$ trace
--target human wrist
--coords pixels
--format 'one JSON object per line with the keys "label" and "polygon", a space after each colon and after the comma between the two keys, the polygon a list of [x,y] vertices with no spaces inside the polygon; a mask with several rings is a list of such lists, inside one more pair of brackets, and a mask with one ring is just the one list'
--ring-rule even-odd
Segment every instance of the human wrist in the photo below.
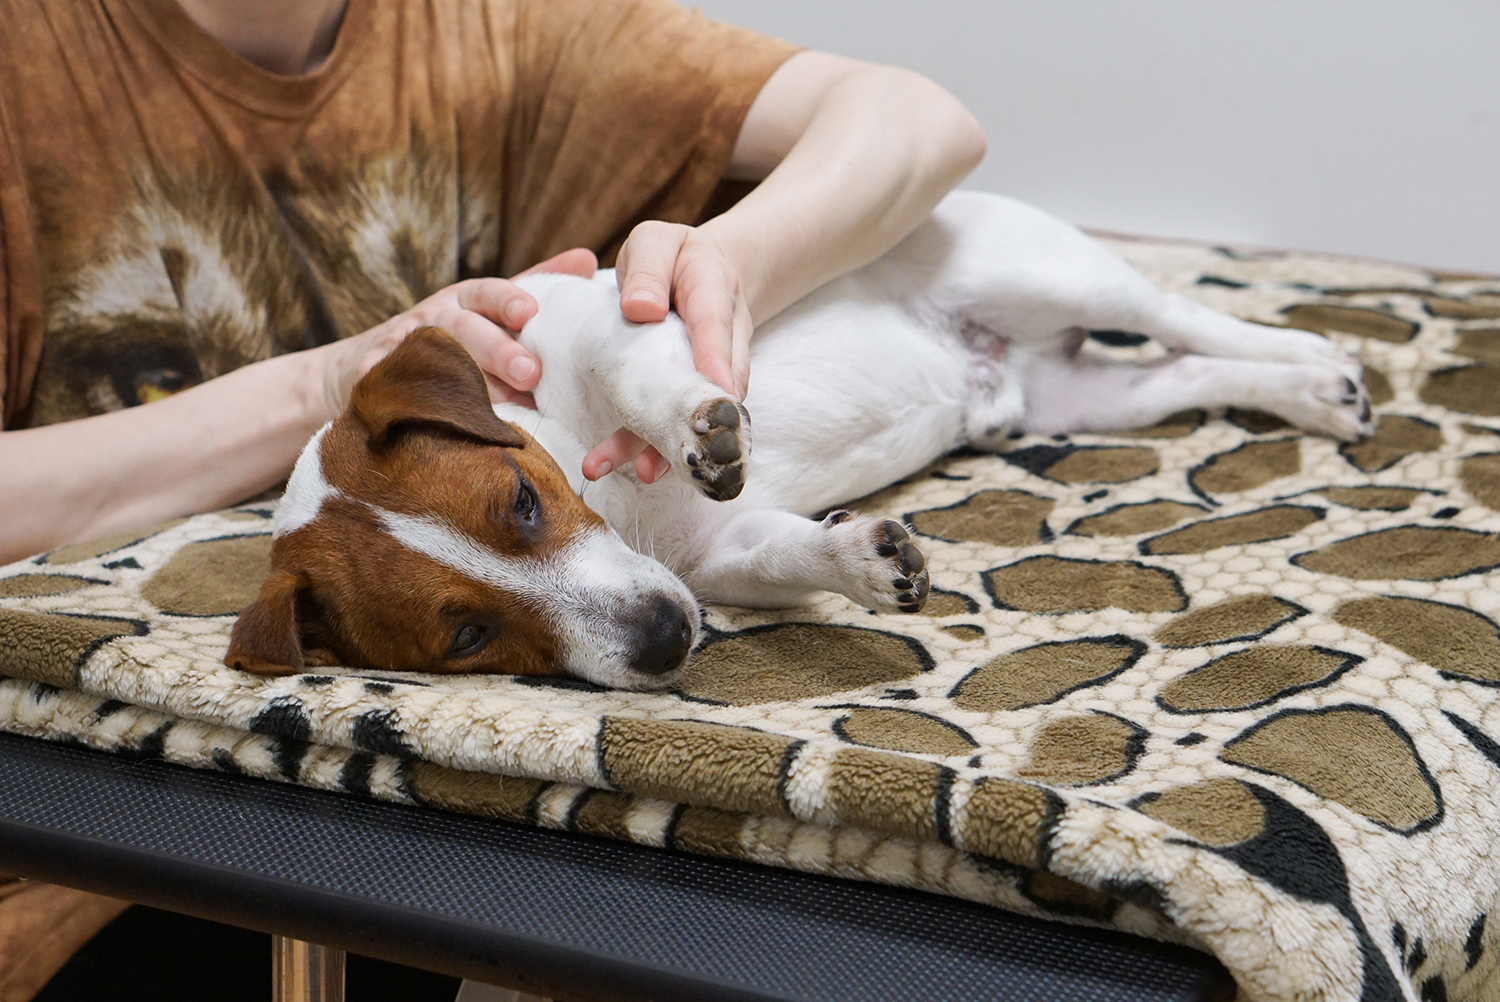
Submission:
{"label": "human wrist", "polygon": [[355,373],[359,357],[364,354],[361,337],[346,339],[281,357],[296,369],[291,383],[293,408],[299,419],[315,429],[339,415],[357,377]]}

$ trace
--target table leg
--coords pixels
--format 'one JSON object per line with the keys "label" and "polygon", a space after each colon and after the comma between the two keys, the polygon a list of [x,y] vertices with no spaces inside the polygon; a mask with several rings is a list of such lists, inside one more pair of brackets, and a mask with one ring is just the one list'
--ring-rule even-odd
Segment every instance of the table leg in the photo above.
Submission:
{"label": "table leg", "polygon": [[344,1002],[345,952],[341,950],[277,935],[273,939],[273,1002]]}

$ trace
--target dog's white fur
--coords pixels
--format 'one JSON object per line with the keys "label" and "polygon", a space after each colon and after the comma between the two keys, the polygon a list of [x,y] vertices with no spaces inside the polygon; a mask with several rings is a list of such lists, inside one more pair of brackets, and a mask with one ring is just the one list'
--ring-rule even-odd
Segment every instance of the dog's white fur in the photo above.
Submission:
{"label": "dog's white fur", "polygon": [[[1358,362],[1316,334],[1248,323],[1159,290],[1096,241],[1031,207],[995,195],[961,192],[946,197],[927,222],[881,259],[815,292],[758,329],[752,344],[752,385],[742,410],[752,417],[734,430],[704,417],[726,395],[695,370],[684,324],[674,315],[658,325],[624,321],[612,271],[592,280],[538,273],[519,280],[541,307],[519,338],[544,364],[535,410],[499,404],[495,412],[529,431],[570,476],[573,488],[634,548],[682,577],[700,601],[782,608],[818,591],[834,591],[875,610],[913,609],[927,593],[926,571],[894,522],[839,512],[815,522],[807,517],[886,486],[961,445],[996,450],[1015,431],[1048,434],[1144,427],[1183,409],[1233,406],[1270,411],[1304,428],[1348,440],[1368,434],[1370,414]],[[585,486],[580,468],[587,449],[622,425],[636,431],[672,462],[675,475],[645,487],[627,470]],[[589,658],[584,648],[614,649],[609,629],[582,637],[567,668],[598,683],[635,688],[669,686],[678,672],[648,676],[628,669],[628,657]],[[591,547],[590,558],[570,565],[582,578],[569,586],[608,605],[619,578],[640,578],[641,557],[617,545]],[[1106,362],[1079,351],[1087,331],[1104,329],[1147,334],[1168,349],[1167,357],[1146,365]],[[732,434],[743,457],[744,489],[733,501],[710,500],[710,475],[724,471],[707,457],[708,437]],[[316,514],[318,478],[299,462],[278,521],[306,521]],[[691,606],[687,591],[664,586],[676,603]]]}
{"label": "dog's white fur", "polygon": [[[519,339],[542,359],[544,377],[536,392],[537,412],[501,404],[496,413],[529,429],[575,479],[586,501],[636,548],[666,563],[704,600],[745,606],[786,607],[817,590],[837,591],[872,609],[896,609],[890,560],[875,555],[869,518],[818,524],[806,517],[886,486],[961,445],[996,449],[1013,430],[1045,434],[1144,427],[1187,408],[1233,406],[1268,410],[1304,428],[1347,440],[1367,435],[1369,418],[1358,363],[1319,335],[1244,322],[1156,288],[1110,251],[1072,227],[1012,199],[962,191],[948,196],[921,227],[884,257],[816,292],[759,328],[752,343],[752,387],[744,404],[754,422],[744,492],[728,503],[704,498],[685,458],[700,447],[693,416],[724,393],[694,370],[684,325],[674,315],[662,324],[636,325],[622,319],[612,271],[591,280],[537,274],[520,280],[541,306]],[[677,476],[647,487],[625,472],[584,487],[579,470],[587,448],[623,424],[637,432],[672,462]],[[1142,332],[1172,350],[1166,359],[1151,365],[1104,363],[1078,353],[1084,330]]]}

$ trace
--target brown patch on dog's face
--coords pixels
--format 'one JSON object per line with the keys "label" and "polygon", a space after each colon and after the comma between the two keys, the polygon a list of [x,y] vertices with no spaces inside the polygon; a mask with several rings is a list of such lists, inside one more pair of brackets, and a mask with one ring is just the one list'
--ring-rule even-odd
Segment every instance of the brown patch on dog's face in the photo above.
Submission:
{"label": "brown patch on dog's face", "polygon": [[[320,518],[334,518],[351,547],[312,574],[327,644],[349,662],[399,670],[558,675],[558,639],[537,608],[499,587],[475,580],[403,545],[376,523],[368,507],[344,501],[333,504]],[[437,521],[488,549],[512,557],[547,561],[586,529],[604,529],[604,522],[576,497],[555,461],[533,442],[519,449],[487,445],[415,430],[380,454],[371,454],[368,468],[336,461],[323,468],[331,486],[389,512]],[[325,456],[350,457],[358,451],[337,448],[337,432],[346,431],[335,424],[325,438]],[[466,637],[481,646],[465,655]]]}
{"label": "brown patch on dog's face", "polygon": [[336,492],[319,506],[313,532],[300,529],[280,535],[272,549],[273,572],[257,601],[237,623],[227,662],[252,671],[302,671],[300,660],[395,670],[561,675],[560,636],[535,600],[464,572],[395,538],[388,523],[392,515],[418,520],[494,559],[542,564],[559,559],[572,542],[607,527],[575,494],[554,460],[523,431],[495,417],[478,370],[456,342],[437,332],[418,331],[361,382],[345,412],[327,428],[318,446],[322,477]]}

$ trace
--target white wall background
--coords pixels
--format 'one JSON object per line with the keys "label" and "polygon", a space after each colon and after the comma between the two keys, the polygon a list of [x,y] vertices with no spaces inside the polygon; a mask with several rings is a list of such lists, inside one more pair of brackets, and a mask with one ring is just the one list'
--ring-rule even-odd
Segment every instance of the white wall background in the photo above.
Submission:
{"label": "white wall background", "polygon": [[1500,273],[1500,0],[895,0],[688,0],[711,16],[840,54],[915,68],[957,94],[981,120],[990,142],[990,155],[965,185],[1013,194],[1081,225],[1152,235],[1242,242],[1366,255],[1439,267]]}

